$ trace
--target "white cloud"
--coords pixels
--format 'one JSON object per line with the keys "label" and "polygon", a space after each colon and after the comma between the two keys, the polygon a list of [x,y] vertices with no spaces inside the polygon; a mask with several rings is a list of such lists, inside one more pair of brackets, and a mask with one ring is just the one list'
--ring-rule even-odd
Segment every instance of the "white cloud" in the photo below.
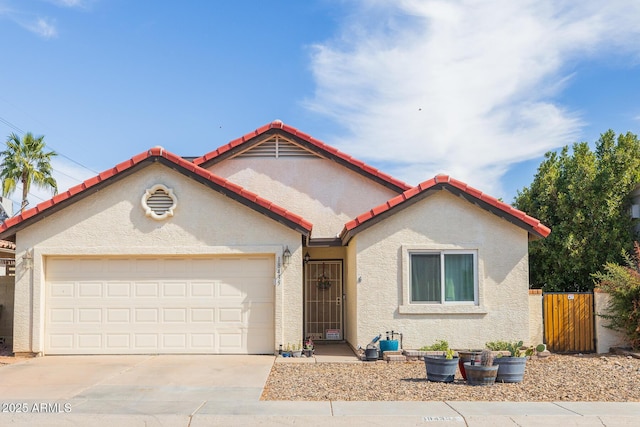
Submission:
{"label": "white cloud", "polygon": [[57,30],[54,22],[47,18],[38,18],[33,22],[22,24],[25,28],[39,35],[44,38],[53,38],[57,36]]}
{"label": "white cloud", "polygon": [[554,97],[572,81],[567,68],[577,61],[616,51],[637,56],[640,48],[635,42],[640,32],[640,2],[587,0],[582,2],[550,0],[513,1],[509,0],[401,0],[394,2],[362,0],[358,5],[359,9],[347,18],[343,32],[334,40],[314,47],[312,66],[317,85],[314,98],[307,102],[308,108],[326,115],[343,124],[347,131],[336,146],[367,161],[385,162],[387,171],[414,185],[442,171],[497,196],[501,195],[500,179],[512,164],[537,157],[549,150],[575,141],[582,125],[579,115],[554,102]]}

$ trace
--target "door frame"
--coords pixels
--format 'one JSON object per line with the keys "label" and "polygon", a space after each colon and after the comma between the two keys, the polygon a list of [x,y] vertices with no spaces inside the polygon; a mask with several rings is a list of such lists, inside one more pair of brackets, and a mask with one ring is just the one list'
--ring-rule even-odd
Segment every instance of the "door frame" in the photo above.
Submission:
{"label": "door frame", "polygon": [[[303,275],[303,332],[305,340],[309,335],[315,341],[320,341],[325,343],[340,342],[345,342],[345,309],[344,266],[344,259],[338,258],[319,258],[315,259],[310,259],[304,262]],[[308,330],[308,308],[309,288],[310,284],[309,279],[309,266],[313,265],[328,264],[326,263],[339,264],[339,274],[340,272],[339,283],[340,288],[339,292],[340,316],[340,339],[326,339],[325,332],[321,338],[317,337],[317,332],[312,336]]]}

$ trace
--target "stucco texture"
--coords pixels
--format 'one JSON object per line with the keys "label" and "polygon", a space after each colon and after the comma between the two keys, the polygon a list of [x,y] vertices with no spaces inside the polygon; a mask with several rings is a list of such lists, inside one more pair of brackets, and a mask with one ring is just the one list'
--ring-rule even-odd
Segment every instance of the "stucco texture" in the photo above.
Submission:
{"label": "stucco texture", "polygon": [[[178,255],[273,254],[274,263],[279,263],[284,248],[288,247],[292,254],[290,264],[284,268],[275,292],[275,350],[280,342],[297,341],[302,334],[302,245],[299,233],[167,167],[158,164],[151,165],[56,213],[18,232],[16,259],[21,260],[25,250],[33,250],[34,267],[26,270],[20,261],[16,268],[14,352],[41,352],[44,326],[43,312],[45,279],[43,265],[48,255],[115,255]],[[159,222],[146,216],[140,202],[144,191],[156,184],[162,184],[174,191],[178,201],[174,216]],[[276,265],[275,271],[280,271],[280,266]]]}
{"label": "stucco texture", "polygon": [[[347,316],[357,322],[357,333],[348,333],[353,345],[363,346],[379,333],[392,330],[403,333],[403,348],[418,348],[441,339],[447,340],[452,348],[482,348],[487,341],[500,340],[529,340],[528,249],[528,235],[526,231],[444,190],[436,193],[358,233],[350,244],[355,246],[357,264],[349,286],[357,286],[357,313]],[[433,250],[477,250],[478,280],[478,305],[448,304],[410,304],[408,296],[408,249]]]}
{"label": "stucco texture", "polygon": [[397,195],[397,193],[330,160],[318,158],[300,158],[285,157],[281,158],[233,158],[212,166],[209,170],[299,215],[313,223],[313,238],[334,238],[342,231],[344,224],[359,215]]}

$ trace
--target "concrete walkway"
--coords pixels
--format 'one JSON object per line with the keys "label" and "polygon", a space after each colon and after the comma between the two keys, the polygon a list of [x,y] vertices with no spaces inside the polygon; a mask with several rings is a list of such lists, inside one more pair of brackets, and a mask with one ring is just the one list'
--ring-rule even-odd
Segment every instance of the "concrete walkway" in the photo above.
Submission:
{"label": "concrete walkway", "polygon": [[[270,356],[51,356],[27,360],[0,368],[0,425],[33,426],[189,426],[303,425],[308,426],[410,426],[415,425],[482,426],[640,426],[640,403],[550,402],[358,402],[336,401],[297,402],[285,401],[259,401],[262,389],[274,362],[283,363],[281,358]],[[340,361],[351,356],[347,354],[317,354],[326,361]],[[313,363],[309,361],[289,363]]]}

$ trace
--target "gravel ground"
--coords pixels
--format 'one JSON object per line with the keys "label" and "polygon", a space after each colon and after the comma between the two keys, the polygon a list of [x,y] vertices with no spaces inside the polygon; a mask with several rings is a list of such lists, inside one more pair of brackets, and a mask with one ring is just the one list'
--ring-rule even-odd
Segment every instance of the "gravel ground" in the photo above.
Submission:
{"label": "gravel ground", "polygon": [[393,363],[377,362],[349,363],[276,363],[273,367],[262,395],[262,400],[295,400],[384,401],[388,400],[453,401],[457,400],[470,401],[610,401],[618,402],[640,401],[640,359],[609,354],[604,356],[598,355],[555,355],[542,359],[532,359],[528,361],[523,384],[496,384],[490,387],[466,385],[458,370],[454,384],[427,382],[424,362],[397,362]]}

